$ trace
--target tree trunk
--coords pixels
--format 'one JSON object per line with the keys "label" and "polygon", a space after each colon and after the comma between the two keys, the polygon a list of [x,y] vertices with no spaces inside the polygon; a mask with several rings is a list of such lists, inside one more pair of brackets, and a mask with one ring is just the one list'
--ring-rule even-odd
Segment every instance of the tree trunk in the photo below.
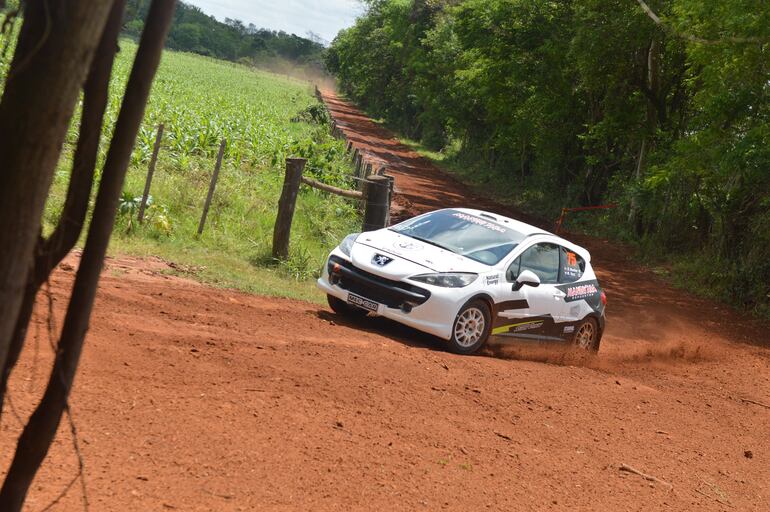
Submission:
{"label": "tree trunk", "polygon": [[77,98],[106,20],[111,2],[94,2],[90,0],[26,0],[24,20],[0,105],[0,235],[0,366],[5,368],[11,340],[22,302],[35,246],[40,230],[42,211]]}
{"label": "tree trunk", "polygon": [[34,305],[36,294],[51,272],[72,248],[79,238],[87,212],[96,166],[104,113],[108,105],[109,85],[126,0],[116,0],[92,63],[84,88],[83,110],[79,134],[67,196],[57,227],[46,241],[38,237],[33,266],[28,277],[23,299],[12,338],[4,369],[0,374],[0,415],[2,411],[7,382],[21,352]]}
{"label": "tree trunk", "polygon": [[14,458],[0,492],[0,510],[11,512],[20,511],[30,485],[54,438],[71,389],[88,326],[105,255],[114,224],[118,202],[132,150],[144,113],[152,82],[159,63],[167,32],[173,17],[175,0],[153,0],[146,22],[125,94],[102,176],[86,243],[68,307],[53,369],[43,398],[31,416],[19,439]]}
{"label": "tree trunk", "polygon": [[[647,51],[647,74],[645,86],[647,90],[646,118],[634,175],[634,182],[638,185],[640,184],[646,167],[647,156],[653,143],[654,136],[658,125],[658,119],[666,117],[658,111],[662,107],[660,99],[660,46],[658,40],[653,38]],[[639,213],[640,208],[637,197],[633,195],[629,213],[629,222],[638,236],[642,235],[642,226]]]}

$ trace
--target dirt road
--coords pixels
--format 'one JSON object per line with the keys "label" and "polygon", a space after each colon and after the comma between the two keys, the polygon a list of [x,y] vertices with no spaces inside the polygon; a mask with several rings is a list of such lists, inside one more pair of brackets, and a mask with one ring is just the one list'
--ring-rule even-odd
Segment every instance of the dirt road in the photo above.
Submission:
{"label": "dirt road", "polygon": [[[72,402],[84,458],[91,511],[201,510],[770,510],[770,327],[671,288],[603,240],[583,239],[594,255],[594,264],[608,293],[608,325],[599,356],[586,360],[550,350],[495,345],[482,357],[460,357],[444,352],[439,341],[385,321],[344,322],[327,310],[307,303],[253,296],[210,288],[165,274],[165,262],[122,258],[108,262]],[[395,175],[404,213],[453,204],[490,205],[439,172],[348,105],[327,96],[334,115],[353,142],[383,159]],[[23,360],[10,386],[16,412],[23,417],[44,385],[44,369],[50,358],[45,323],[46,301],[41,301]],[[68,427],[63,427],[30,496],[29,511],[41,510],[66,484],[77,469]],[[7,412],[0,428],[0,467],[6,466],[19,423]],[[72,283],[74,256],[53,278],[54,295],[59,298]],[[78,485],[53,510],[83,510]],[[53,306],[60,324],[63,304],[58,299]],[[657,480],[622,470],[624,464]]]}

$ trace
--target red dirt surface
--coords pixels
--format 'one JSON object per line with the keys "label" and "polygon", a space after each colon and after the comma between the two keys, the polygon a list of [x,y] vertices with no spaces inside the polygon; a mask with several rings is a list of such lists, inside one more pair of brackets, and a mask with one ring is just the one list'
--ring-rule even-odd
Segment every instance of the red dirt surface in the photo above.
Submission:
{"label": "red dirt surface", "polygon": [[[366,510],[770,510],[770,326],[746,318],[728,308],[673,290],[607,241],[583,237],[609,298],[607,330],[598,356],[591,358],[547,348],[494,345],[481,357],[461,357],[444,352],[440,341],[384,320],[346,321],[317,305],[210,288],[167,274],[169,265],[161,260],[112,259],[105,269],[80,372],[71,402],[83,454],[91,511]],[[333,115],[355,145],[383,161],[395,176],[403,215],[447,205],[471,205],[511,213],[477,197],[425,161],[349,105],[327,93]],[[43,388],[51,352],[46,331],[47,303],[42,295],[23,358],[11,381],[10,394],[16,414],[25,418]],[[27,509],[37,512],[55,498],[77,471],[69,428],[64,424],[31,492]],[[60,325],[77,258],[75,254],[55,273],[52,283],[56,324]],[[9,410],[0,425],[0,467],[6,468],[20,424]],[[83,510],[80,487],[76,484],[52,510]],[[620,469],[626,465],[655,479]]]}

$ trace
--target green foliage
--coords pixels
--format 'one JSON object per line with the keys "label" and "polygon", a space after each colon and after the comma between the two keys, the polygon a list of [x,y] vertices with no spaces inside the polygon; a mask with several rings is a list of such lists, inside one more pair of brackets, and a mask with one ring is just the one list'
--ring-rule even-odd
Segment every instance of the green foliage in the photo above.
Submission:
{"label": "green foliage", "polygon": [[661,17],[666,28],[656,25],[634,0],[580,0],[572,2],[541,0],[373,0],[354,26],[340,33],[326,55],[327,66],[336,74],[344,91],[376,117],[428,148],[439,150],[440,159],[468,180],[508,200],[553,218],[562,207],[616,202],[622,207],[587,227],[605,229],[624,239],[634,241],[683,261],[700,261],[701,254],[728,271],[713,280],[702,274],[692,276],[714,295],[749,308],[769,309],[770,212],[770,7],[759,0],[714,3],[697,0],[659,0],[647,2]]}
{"label": "green foliage", "polygon": [[301,111],[291,120],[294,122],[304,122],[325,125],[330,124],[331,118],[328,110],[325,104],[321,103],[316,103],[318,104],[310,105]]}
{"label": "green foliage", "polygon": [[[352,202],[305,187],[301,189],[294,218],[289,261],[278,265],[262,257],[270,252],[277,203],[282,188],[286,157],[308,157],[308,173],[331,184],[343,185],[351,171],[343,143],[328,135],[328,126],[290,121],[298,111],[317,105],[308,83],[197,55],[165,51],[130,163],[110,250],[142,256],[158,256],[186,268],[196,268],[195,277],[210,284],[240,288],[252,292],[321,301],[323,297],[309,278],[316,275],[324,257],[345,235],[360,228],[360,215]],[[46,233],[58,222],[67,189],[79,124],[77,116],[72,123],[44,214]],[[122,41],[116,63],[100,153],[103,162],[137,45],[128,39]],[[152,197],[142,225],[138,224],[136,218],[159,122],[165,127],[152,187]],[[197,228],[222,138],[227,139],[227,149],[203,236],[197,237]]]}
{"label": "green foliage", "polygon": [[[318,108],[308,85],[207,58],[166,51],[147,108],[146,118],[133,155],[134,162],[126,182],[126,190],[141,190],[154,143],[157,123],[164,122],[165,130],[152,190],[156,202],[147,210],[148,220],[141,229],[135,229],[131,238],[148,238],[174,249],[162,251],[175,257],[203,249],[257,265],[256,271],[276,273],[283,278],[306,280],[315,275],[324,256],[346,234],[356,229],[359,217],[353,203],[303,187],[300,193],[292,233],[292,253],[289,261],[276,266],[263,256],[269,254],[277,202],[282,185],[286,157],[308,158],[307,174],[330,184],[345,186],[351,171],[343,143],[332,138],[324,125],[290,122],[295,112]],[[195,235],[221,138],[228,140],[224,161],[203,236],[197,241]],[[133,44],[124,40],[118,69],[119,85],[126,79]],[[173,229],[163,237],[153,210],[159,201],[166,207],[165,215]],[[110,118],[116,118],[118,105],[110,102]],[[206,265],[204,275],[220,272],[215,266]],[[129,247],[137,242],[124,239]],[[191,264],[200,265],[198,256]],[[279,288],[271,293],[285,293]]]}
{"label": "green foliage", "polygon": [[[151,236],[170,236],[172,229],[171,221],[168,215],[168,208],[162,205],[154,204],[152,196],[148,196],[143,219],[144,224],[150,228],[149,232]],[[142,196],[135,196],[125,190],[119,200],[118,211],[118,225],[125,225],[125,233],[130,234],[140,225],[138,222],[138,214],[141,204]]]}

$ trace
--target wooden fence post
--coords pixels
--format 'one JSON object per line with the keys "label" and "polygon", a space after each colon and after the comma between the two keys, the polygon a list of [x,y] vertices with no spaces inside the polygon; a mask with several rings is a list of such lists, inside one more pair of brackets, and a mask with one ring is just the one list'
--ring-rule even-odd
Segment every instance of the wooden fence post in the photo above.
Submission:
{"label": "wooden fence post", "polygon": [[386,227],[387,218],[390,207],[389,181],[386,177],[378,176],[372,176],[364,182],[364,195],[366,203],[362,231],[372,231]]}
{"label": "wooden fence post", "polygon": [[275,259],[284,260],[288,259],[291,227],[299,188],[301,181],[302,173],[306,164],[307,160],[299,158],[288,158],[286,161],[286,169],[285,178],[282,191],[278,205],[278,211],[274,228],[272,255]]}
{"label": "wooden fence post", "polygon": [[148,169],[145,186],[137,217],[140,224],[143,222],[145,210],[147,205],[151,185],[156,165],[163,133],[164,129],[164,125],[162,122],[158,127],[156,138],[151,158]]}
{"label": "wooden fence post", "polygon": [[[394,176],[385,174],[384,175],[385,167],[381,167],[378,172],[379,172],[378,176],[385,177],[388,181],[388,202],[389,206],[392,203],[394,192],[394,184],[395,180]],[[387,213],[385,227],[389,226],[391,224],[391,220],[390,207],[389,207]]]}
{"label": "wooden fence post", "polygon": [[355,163],[354,175],[357,179],[356,184],[358,190],[363,192],[365,189],[365,177],[363,172],[365,163],[364,165],[363,155],[359,153],[358,157]]}
{"label": "wooden fence post", "polygon": [[202,215],[198,229],[198,235],[202,234],[208,213],[213,197],[226,146],[226,138],[221,141],[220,147],[210,185],[206,200],[204,206]]}
{"label": "wooden fence post", "polygon": [[348,141],[346,149],[347,154],[348,153],[350,153],[352,149],[352,141]]}

